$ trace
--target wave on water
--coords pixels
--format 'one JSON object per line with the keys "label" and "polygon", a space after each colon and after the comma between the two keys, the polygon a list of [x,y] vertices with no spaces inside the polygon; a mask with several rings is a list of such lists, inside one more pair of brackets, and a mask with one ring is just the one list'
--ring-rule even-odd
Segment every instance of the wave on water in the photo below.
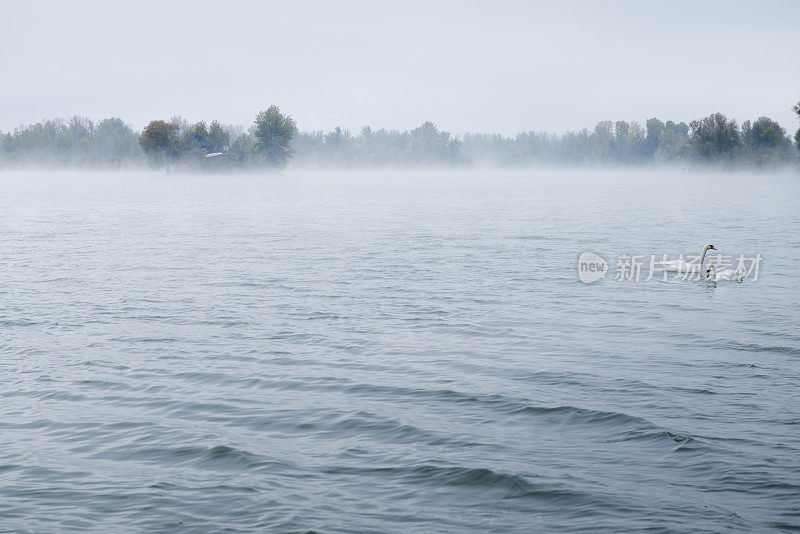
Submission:
{"label": "wave on water", "polygon": [[[749,189],[747,207],[728,176],[673,182],[631,173],[601,173],[570,188],[572,174],[487,173],[446,182],[427,174],[258,177],[91,174],[32,188],[38,174],[0,181],[2,286],[0,292],[0,532],[416,532],[436,534],[458,532],[761,532],[799,530],[800,463],[797,286],[792,271],[797,255],[786,236],[798,235],[798,180],[775,177]],[[608,258],[638,250],[657,254],[699,248],[711,238],[721,250],[762,252],[769,265],[757,282],[725,286],[605,279],[597,284],[580,284],[575,260],[586,249]],[[720,217],[708,236],[708,198],[720,213],[737,213],[732,222]]]}

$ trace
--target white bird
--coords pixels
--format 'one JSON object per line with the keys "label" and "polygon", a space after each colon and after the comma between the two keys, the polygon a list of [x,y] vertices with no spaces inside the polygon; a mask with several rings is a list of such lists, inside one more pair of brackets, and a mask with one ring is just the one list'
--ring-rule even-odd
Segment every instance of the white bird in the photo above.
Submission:
{"label": "white bird", "polygon": [[722,269],[717,271],[715,264],[710,264],[706,272],[706,278],[710,281],[714,282],[723,281],[733,281],[740,282],[744,279],[745,273],[741,270]]}
{"label": "white bird", "polygon": [[698,263],[691,262],[687,262],[681,259],[661,262],[661,263],[666,271],[686,273],[697,273],[699,276],[704,260],[705,256],[708,250],[712,250],[717,251],[713,244],[706,244],[703,249]]}

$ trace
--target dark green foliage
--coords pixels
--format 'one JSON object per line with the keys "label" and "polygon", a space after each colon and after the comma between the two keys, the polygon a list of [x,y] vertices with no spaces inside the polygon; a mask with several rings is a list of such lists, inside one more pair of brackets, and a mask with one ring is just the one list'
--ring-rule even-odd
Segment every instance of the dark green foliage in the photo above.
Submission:
{"label": "dark green foliage", "polygon": [[774,166],[791,157],[792,144],[785,131],[778,123],[766,117],[761,117],[752,124],[748,120],[742,126],[742,140],[745,152],[742,157],[756,166]]}
{"label": "dark green foliage", "polygon": [[742,145],[740,133],[735,121],[729,120],[722,113],[717,113],[700,120],[690,122],[691,134],[689,142],[689,154],[694,161],[700,163],[731,163]]}
{"label": "dark green foliage", "polygon": [[181,139],[182,145],[180,150],[181,155],[184,159],[191,158],[198,158],[208,153],[209,141],[209,133],[205,122],[201,121],[192,125],[187,125],[182,132]]}
{"label": "dark green foliage", "polygon": [[257,155],[257,162],[261,165],[271,169],[283,170],[288,163],[289,158],[293,156],[294,152],[291,148],[290,144],[297,132],[296,124],[292,118],[281,113],[278,106],[272,105],[268,109],[257,114],[254,125],[251,130],[252,135],[255,139],[255,148]]}
{"label": "dark green foliage", "polygon": [[169,165],[177,160],[180,155],[184,145],[179,135],[180,128],[178,124],[161,120],[156,120],[150,122],[140,136],[139,142],[143,150],[146,154],[151,167],[156,168],[163,168],[169,169]]}
{"label": "dark green foliage", "polygon": [[686,147],[689,141],[689,126],[683,122],[677,124],[672,121],[667,121],[659,135],[659,143],[654,156],[656,161],[661,162],[675,162],[682,158]]}
{"label": "dark green foliage", "polygon": [[786,139],[786,132],[778,123],[766,117],[761,117],[751,125],[750,121],[745,121],[742,126],[742,140],[747,147],[755,151],[764,148],[770,149],[782,145]]}
{"label": "dark green foliage", "polygon": [[[205,121],[192,123],[180,116],[173,116],[168,123],[176,126],[178,140],[177,153],[171,161],[185,170],[219,172],[227,170],[240,169],[245,165],[247,158],[255,162],[253,150],[249,147],[241,127],[224,126],[214,119],[209,127]],[[232,132],[235,140],[231,142]]]}
{"label": "dark green foliage", "polygon": [[230,142],[230,135],[228,131],[223,128],[217,120],[213,120],[208,132],[208,140],[214,147],[216,151],[225,151],[229,148]]}
{"label": "dark green foliage", "polygon": [[646,121],[646,136],[642,147],[642,151],[644,159],[649,160],[653,158],[659,146],[661,134],[664,130],[666,126],[663,122],[656,118],[651,118]]}
{"label": "dark green foliage", "polygon": [[[180,116],[150,123],[139,136],[119,118],[105,119],[97,123],[78,115],[66,120],[58,119],[21,127],[8,134],[0,133],[0,166],[35,165],[111,168],[138,165],[146,160],[155,168],[175,166],[184,170],[217,172],[258,167],[274,170],[283,170],[293,156],[298,166],[339,167],[456,167],[465,165],[512,167],[551,165],[556,166],[622,166],[708,164],[747,167],[772,167],[798,163],[798,153],[785,131],[777,122],[765,117],[743,123],[741,128],[719,113],[688,124],[650,118],[643,126],[636,122],[601,121],[591,130],[585,129],[558,134],[530,131],[511,136],[476,133],[455,137],[429,121],[409,131],[377,129],[365,126],[355,135],[340,126],[332,130],[299,133],[293,119],[281,113],[275,105],[257,115],[254,125],[246,133],[242,127],[221,125],[219,121],[191,123]],[[794,139],[800,148],[799,130]],[[800,102],[793,109],[800,116]]]}
{"label": "dark green foliage", "polygon": [[[799,151],[800,149],[800,129],[798,129],[794,137],[796,146]],[[800,117],[800,102],[799,102],[793,107],[793,111]]]}

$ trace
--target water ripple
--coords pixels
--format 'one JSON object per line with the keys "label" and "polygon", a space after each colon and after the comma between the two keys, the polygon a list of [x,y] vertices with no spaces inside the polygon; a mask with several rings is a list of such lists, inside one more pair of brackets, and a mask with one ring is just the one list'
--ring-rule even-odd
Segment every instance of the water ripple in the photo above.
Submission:
{"label": "water ripple", "polygon": [[[673,175],[522,173],[450,176],[393,174],[374,176],[177,176],[101,174],[63,178],[5,174],[0,182],[0,373],[0,530],[12,532],[756,532],[800,530],[800,406],[797,391],[800,344],[795,267],[800,226],[797,177],[764,179],[743,198],[737,176],[676,183]],[[590,286],[577,281],[575,261],[582,250],[594,250],[610,261],[618,254],[684,253],[712,238],[726,251],[761,252],[767,266],[757,282],[711,285],[700,282],[624,282],[612,277]],[[715,217],[714,236],[708,236],[708,196],[725,216]]]}

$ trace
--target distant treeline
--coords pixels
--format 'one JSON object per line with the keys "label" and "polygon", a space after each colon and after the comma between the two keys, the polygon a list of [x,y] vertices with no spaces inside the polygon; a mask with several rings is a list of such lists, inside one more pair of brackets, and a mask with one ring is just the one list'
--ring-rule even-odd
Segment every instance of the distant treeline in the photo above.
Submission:
{"label": "distant treeline", "polygon": [[119,118],[110,118],[96,122],[84,117],[75,116],[68,119],[47,120],[32,125],[22,126],[9,133],[0,133],[0,166],[34,166],[79,168],[88,167],[134,167],[146,164],[146,159],[139,144],[139,134]]}
{"label": "distant treeline", "polygon": [[[222,125],[218,121],[191,123],[180,117],[153,121],[140,133],[117,117],[96,122],[84,117],[48,120],[0,134],[0,167],[44,166],[64,168],[134,168],[148,165],[152,168],[219,171],[258,168],[281,170],[291,162],[296,167],[382,168],[497,166],[503,167],[552,166],[613,166],[700,165],[770,168],[799,164],[800,130],[795,134],[795,144],[778,123],[766,117],[744,122],[741,126],[719,113],[688,123],[648,119],[643,126],[637,122],[601,121],[593,129],[559,134],[530,131],[510,137],[497,134],[475,133],[454,136],[427,122],[410,131],[376,130],[365,125],[357,135],[339,127],[331,131],[298,132],[294,120],[273,106],[257,115],[254,124],[247,130],[240,126]],[[800,103],[793,109],[800,116]]]}

